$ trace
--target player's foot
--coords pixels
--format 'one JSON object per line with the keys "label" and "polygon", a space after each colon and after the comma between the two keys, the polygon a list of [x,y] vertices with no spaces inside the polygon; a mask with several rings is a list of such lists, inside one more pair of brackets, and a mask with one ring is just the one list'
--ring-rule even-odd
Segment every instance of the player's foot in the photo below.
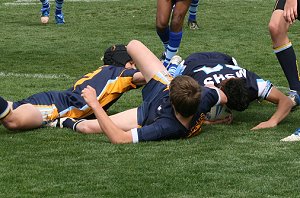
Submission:
{"label": "player's foot", "polygon": [[178,55],[174,55],[170,61],[169,66],[168,64],[167,69],[171,76],[175,77],[175,76],[179,75],[177,71],[178,66],[179,66],[182,61],[182,58]]}
{"label": "player's foot", "polygon": [[296,109],[296,107],[300,105],[300,97],[298,93],[296,91],[290,90],[289,94],[288,92],[288,97],[293,101],[294,105],[292,109],[292,111]]}
{"label": "player's foot", "polygon": [[197,23],[197,21],[188,21],[188,25],[191,30],[195,30],[199,29],[199,27]]}
{"label": "player's foot", "polygon": [[47,24],[49,20],[50,12],[50,7],[46,8],[41,8],[41,23],[43,24]]}
{"label": "player's foot", "polygon": [[282,139],[279,141],[286,141],[284,142],[290,141],[288,142],[295,141],[300,141],[300,128],[296,129],[296,130],[293,134]]}
{"label": "player's foot", "polygon": [[55,15],[56,24],[64,24],[65,22],[64,18],[64,14],[62,12],[61,14]]}
{"label": "player's foot", "polygon": [[170,65],[174,64],[175,65],[179,65],[182,61],[182,57],[181,57],[178,55],[174,55],[171,59],[169,65],[167,66],[167,70],[170,66]]}
{"label": "player's foot", "polygon": [[51,127],[64,128],[64,127],[63,123],[68,119],[72,120],[72,121],[76,122],[73,118],[65,117],[61,118],[58,118],[53,121],[47,123],[46,126]]}

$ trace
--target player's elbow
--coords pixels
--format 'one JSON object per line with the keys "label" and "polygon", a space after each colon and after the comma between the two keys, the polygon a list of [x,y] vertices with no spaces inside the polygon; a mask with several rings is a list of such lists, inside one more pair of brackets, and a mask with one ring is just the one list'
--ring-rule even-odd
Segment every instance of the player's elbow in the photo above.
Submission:
{"label": "player's elbow", "polygon": [[125,132],[121,132],[123,133],[119,133],[119,135],[114,134],[114,135],[109,137],[111,143],[114,144],[126,144],[134,142],[132,141],[132,137],[131,133]]}

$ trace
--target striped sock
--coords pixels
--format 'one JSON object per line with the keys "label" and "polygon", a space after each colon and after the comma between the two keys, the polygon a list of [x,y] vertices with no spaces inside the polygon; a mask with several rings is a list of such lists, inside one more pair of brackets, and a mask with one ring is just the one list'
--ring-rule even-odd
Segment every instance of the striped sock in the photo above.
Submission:
{"label": "striped sock", "polygon": [[55,14],[58,15],[62,14],[62,8],[64,1],[65,0],[57,0],[55,1],[56,3],[56,9]]}
{"label": "striped sock", "polygon": [[163,63],[163,64],[166,68],[170,62],[171,58],[176,54],[180,45],[182,37],[182,31],[178,32],[170,32],[170,37],[169,44],[166,51],[166,57]]}
{"label": "striped sock", "polygon": [[42,7],[45,8],[49,8],[50,7],[49,0],[40,0],[42,4]]}
{"label": "striped sock", "polygon": [[196,21],[197,12],[198,8],[199,0],[192,0],[191,4],[189,8],[189,15],[188,20],[191,21]]}

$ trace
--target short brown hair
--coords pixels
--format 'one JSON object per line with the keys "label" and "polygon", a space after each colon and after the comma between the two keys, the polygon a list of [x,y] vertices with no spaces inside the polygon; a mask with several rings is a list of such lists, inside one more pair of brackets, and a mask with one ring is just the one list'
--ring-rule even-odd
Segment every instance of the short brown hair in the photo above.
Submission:
{"label": "short brown hair", "polygon": [[201,92],[201,87],[196,80],[189,76],[183,75],[182,76],[178,76],[171,81],[170,86],[170,100],[174,107],[176,111],[182,115],[184,117],[188,117],[196,113],[197,109],[200,102]]}

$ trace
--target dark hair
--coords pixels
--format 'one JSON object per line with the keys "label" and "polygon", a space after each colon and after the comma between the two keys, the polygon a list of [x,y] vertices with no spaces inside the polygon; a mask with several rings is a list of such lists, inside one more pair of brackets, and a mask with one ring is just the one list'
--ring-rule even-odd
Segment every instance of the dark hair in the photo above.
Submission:
{"label": "dark hair", "polygon": [[110,47],[106,50],[104,54],[103,61],[105,65],[112,65],[120,67],[125,67],[126,63],[130,61],[132,61],[132,59],[127,52],[126,46],[121,44],[119,45],[114,45]]}
{"label": "dark hair", "polygon": [[178,76],[171,81],[170,86],[170,100],[174,107],[176,111],[182,115],[184,117],[188,117],[196,113],[197,109],[200,102],[201,92],[201,88],[197,81],[193,79],[194,78],[188,76],[182,75],[183,76]]}
{"label": "dark hair", "polygon": [[246,85],[246,79],[240,78],[231,78],[222,86],[222,90],[225,94],[227,97],[227,107],[233,110],[242,111],[243,111],[248,108],[250,101],[249,103],[248,91]]}

